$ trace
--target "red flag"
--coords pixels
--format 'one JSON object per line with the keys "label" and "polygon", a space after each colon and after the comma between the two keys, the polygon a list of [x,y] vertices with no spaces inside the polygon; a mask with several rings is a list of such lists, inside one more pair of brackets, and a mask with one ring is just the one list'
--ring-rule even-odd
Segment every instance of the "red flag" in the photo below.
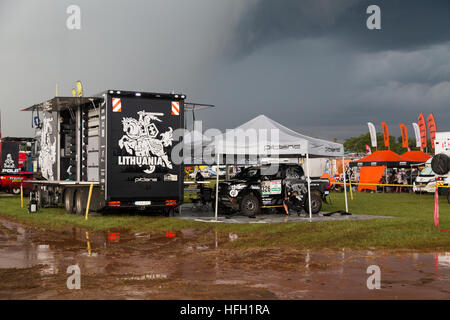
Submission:
{"label": "red flag", "polygon": [[427,144],[427,133],[425,121],[423,114],[421,112],[418,118],[418,123],[420,131],[421,141],[421,148],[424,149],[426,148]]}
{"label": "red flag", "polygon": [[389,133],[387,125],[385,122],[381,122],[382,127],[383,131],[384,141],[385,147],[389,147]]}
{"label": "red flag", "polygon": [[402,147],[404,148],[408,148],[409,142],[408,138],[408,134],[406,126],[402,123],[399,125],[400,127],[402,139]]}
{"label": "red flag", "polygon": [[435,147],[435,141],[436,131],[437,131],[434,117],[432,113],[428,116],[427,121],[430,134],[431,144],[431,145],[434,150]]}
{"label": "red flag", "polygon": [[370,155],[371,154],[371,150],[370,146],[366,144],[366,153]]}

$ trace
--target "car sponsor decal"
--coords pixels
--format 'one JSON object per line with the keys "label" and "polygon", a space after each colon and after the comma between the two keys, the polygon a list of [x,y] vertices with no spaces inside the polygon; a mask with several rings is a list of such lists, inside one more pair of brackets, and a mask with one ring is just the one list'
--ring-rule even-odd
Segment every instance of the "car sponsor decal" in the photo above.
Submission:
{"label": "car sponsor decal", "polygon": [[270,195],[274,195],[281,194],[281,180],[273,180],[271,181],[262,181],[261,184],[261,192],[263,196]]}

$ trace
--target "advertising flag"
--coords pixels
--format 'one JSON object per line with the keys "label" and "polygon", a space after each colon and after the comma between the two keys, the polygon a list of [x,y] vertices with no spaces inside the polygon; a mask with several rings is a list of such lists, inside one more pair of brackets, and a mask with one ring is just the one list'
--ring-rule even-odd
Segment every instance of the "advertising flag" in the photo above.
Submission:
{"label": "advertising flag", "polygon": [[82,97],[83,95],[83,87],[81,81],[77,81],[76,84],[76,90],[77,88],[76,95],[78,97]]}
{"label": "advertising flag", "polygon": [[418,123],[420,131],[421,143],[421,148],[424,149],[426,148],[427,144],[427,130],[423,113],[420,113],[419,117],[418,118]]}
{"label": "advertising flag", "polygon": [[383,131],[384,141],[385,147],[389,147],[389,132],[387,124],[385,122],[381,122],[382,127]]}
{"label": "advertising flag", "polygon": [[408,138],[408,134],[406,126],[402,123],[399,125],[400,127],[402,139],[402,147],[404,148],[408,148],[409,142]]}
{"label": "advertising flag", "polygon": [[375,126],[370,122],[368,122],[369,131],[371,140],[371,146],[373,147],[377,147],[377,139]]}
{"label": "advertising flag", "polygon": [[430,134],[431,144],[431,145],[434,150],[435,147],[435,142],[436,130],[437,132],[434,116],[432,113],[428,116],[427,121]]}
{"label": "advertising flag", "polygon": [[420,131],[419,127],[417,123],[412,123],[415,135],[416,142],[416,146],[417,148],[421,147],[421,138]]}

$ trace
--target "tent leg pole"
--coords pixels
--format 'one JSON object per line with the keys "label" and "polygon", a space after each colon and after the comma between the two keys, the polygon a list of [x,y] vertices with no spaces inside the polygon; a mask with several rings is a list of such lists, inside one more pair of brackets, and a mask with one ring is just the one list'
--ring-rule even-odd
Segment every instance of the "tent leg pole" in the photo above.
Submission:
{"label": "tent leg pole", "polygon": [[345,204],[346,212],[348,212],[348,203],[346,187],[346,180],[345,163],[345,159],[346,158],[342,157],[342,166],[343,170],[344,186],[344,190]]}
{"label": "tent leg pole", "polygon": [[309,211],[310,221],[312,218],[312,213],[311,196],[310,179],[310,168],[309,157],[309,153],[306,153],[307,166],[307,170],[308,194],[308,201]]}
{"label": "tent leg pole", "polygon": [[215,221],[219,220],[218,219],[218,197],[219,179],[219,154],[217,154],[216,172],[216,187],[215,204]]}

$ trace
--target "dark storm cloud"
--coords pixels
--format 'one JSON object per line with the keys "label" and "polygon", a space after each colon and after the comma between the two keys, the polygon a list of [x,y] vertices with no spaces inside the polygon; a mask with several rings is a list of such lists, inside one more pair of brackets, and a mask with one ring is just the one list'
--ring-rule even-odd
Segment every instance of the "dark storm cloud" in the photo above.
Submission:
{"label": "dark storm cloud", "polygon": [[[284,0],[277,1],[268,0],[258,0],[248,11],[239,25],[232,49],[238,56],[248,54],[259,48],[281,40],[315,38],[324,36],[337,38],[357,50],[368,51],[391,50],[408,50],[448,41],[450,40],[450,1],[446,0],[425,1],[421,0],[411,0],[407,1],[393,0]],[[382,29],[375,31],[367,30],[366,21],[369,16],[366,12],[367,7],[374,4],[381,8]]]}
{"label": "dark storm cloud", "polygon": [[[367,132],[366,122],[387,122],[392,134],[399,135],[398,122],[408,124],[417,120],[418,113],[435,112],[439,131],[450,130],[450,115],[447,111],[450,98],[450,1],[380,0],[154,0],[111,0],[107,1],[71,0],[0,0],[0,71],[0,93],[4,135],[32,135],[29,116],[18,110],[49,98],[53,95],[57,83],[60,95],[68,95],[76,80],[83,80],[86,94],[94,94],[109,88],[114,89],[165,92],[173,90],[185,92],[190,101],[215,104],[217,108],[196,113],[196,118],[205,120],[203,128],[233,128],[262,113],[297,131],[321,138],[345,138]],[[78,4],[82,11],[82,30],[69,32],[65,26],[66,9],[69,4]],[[366,7],[374,3],[381,7],[382,30],[370,31],[366,28]]]}

